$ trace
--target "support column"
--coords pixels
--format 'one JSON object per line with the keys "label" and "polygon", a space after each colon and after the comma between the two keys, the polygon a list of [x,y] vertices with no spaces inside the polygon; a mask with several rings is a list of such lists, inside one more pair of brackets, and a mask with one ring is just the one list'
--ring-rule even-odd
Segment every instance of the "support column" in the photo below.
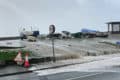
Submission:
{"label": "support column", "polygon": [[120,31],[120,23],[119,25],[119,33]]}
{"label": "support column", "polygon": [[108,24],[108,34],[110,31],[110,24]]}
{"label": "support column", "polygon": [[111,32],[113,33],[114,31],[113,24],[111,24],[112,30]]}

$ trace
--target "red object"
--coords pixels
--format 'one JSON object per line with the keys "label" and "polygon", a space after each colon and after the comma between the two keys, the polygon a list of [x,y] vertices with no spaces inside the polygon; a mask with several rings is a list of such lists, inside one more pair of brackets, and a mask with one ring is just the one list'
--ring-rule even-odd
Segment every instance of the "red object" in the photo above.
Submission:
{"label": "red object", "polygon": [[30,65],[28,57],[28,52],[25,57],[25,60],[24,67],[28,68],[29,66],[30,68]]}

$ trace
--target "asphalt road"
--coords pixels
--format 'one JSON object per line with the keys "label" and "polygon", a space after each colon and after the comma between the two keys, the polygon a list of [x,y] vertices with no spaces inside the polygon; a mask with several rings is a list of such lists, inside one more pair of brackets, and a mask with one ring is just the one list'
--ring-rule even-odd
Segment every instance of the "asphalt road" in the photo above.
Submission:
{"label": "asphalt road", "polygon": [[0,80],[40,80],[38,76],[36,74],[32,73],[28,73],[26,74],[18,75],[8,76],[0,77]]}
{"label": "asphalt road", "polygon": [[39,79],[42,80],[120,80],[120,73],[118,72],[68,72],[64,73],[60,73],[51,75],[44,76],[40,76]]}
{"label": "asphalt road", "polygon": [[64,72],[62,73],[52,74],[50,75],[40,76],[34,73],[23,74],[21,75],[8,76],[4,77],[0,77],[0,80],[120,80],[120,72]]}

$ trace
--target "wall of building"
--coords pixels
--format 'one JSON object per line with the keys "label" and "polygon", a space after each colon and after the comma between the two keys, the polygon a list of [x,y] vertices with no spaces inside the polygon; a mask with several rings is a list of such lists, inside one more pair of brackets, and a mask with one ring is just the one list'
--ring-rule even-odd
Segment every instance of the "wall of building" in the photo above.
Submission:
{"label": "wall of building", "polygon": [[113,31],[117,32],[116,31],[118,32],[119,30],[119,24],[114,24],[113,27]]}

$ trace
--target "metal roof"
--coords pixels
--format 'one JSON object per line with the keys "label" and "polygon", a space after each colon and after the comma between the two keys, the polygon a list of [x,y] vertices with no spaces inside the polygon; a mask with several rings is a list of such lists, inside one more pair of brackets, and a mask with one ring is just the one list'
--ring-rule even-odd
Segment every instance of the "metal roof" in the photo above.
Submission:
{"label": "metal roof", "polygon": [[115,21],[117,22],[107,22],[107,24],[120,24],[120,21]]}

